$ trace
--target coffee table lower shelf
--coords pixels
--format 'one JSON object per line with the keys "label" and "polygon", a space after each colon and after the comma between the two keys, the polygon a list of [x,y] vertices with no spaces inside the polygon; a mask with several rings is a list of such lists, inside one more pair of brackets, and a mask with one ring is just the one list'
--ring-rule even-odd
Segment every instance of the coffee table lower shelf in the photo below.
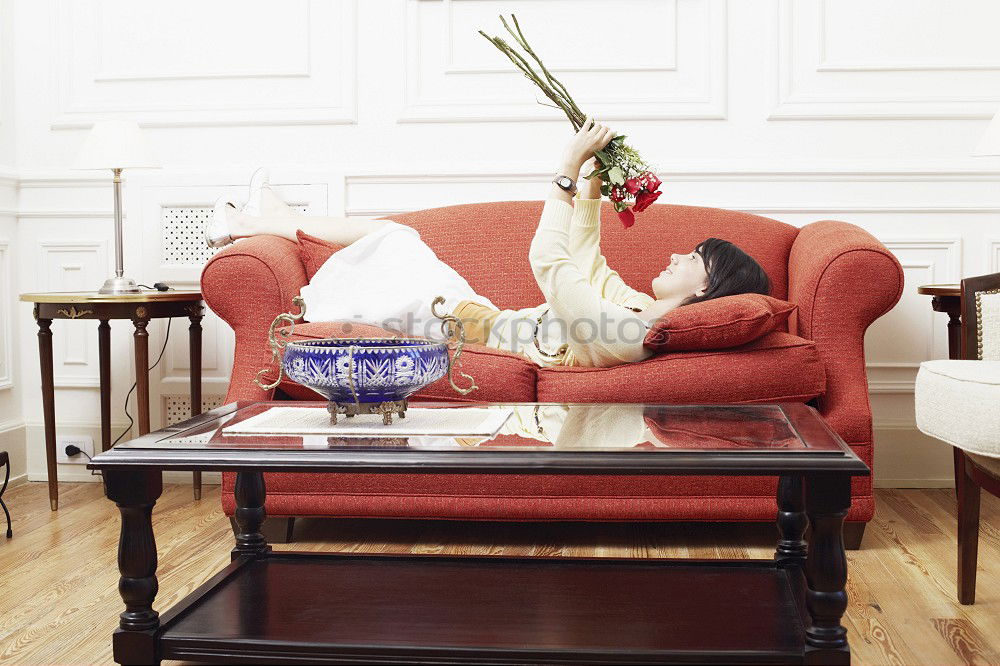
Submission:
{"label": "coffee table lower shelf", "polygon": [[157,640],[159,658],[216,663],[371,663],[496,664],[809,663],[804,637],[804,579],[799,567],[782,568],[768,560],[665,560],[325,554],[268,552],[256,557],[242,556],[162,616]]}

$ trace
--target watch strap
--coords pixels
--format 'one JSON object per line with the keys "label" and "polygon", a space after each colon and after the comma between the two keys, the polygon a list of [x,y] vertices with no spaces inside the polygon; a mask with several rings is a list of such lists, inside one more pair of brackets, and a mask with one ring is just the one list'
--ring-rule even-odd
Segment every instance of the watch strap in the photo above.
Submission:
{"label": "watch strap", "polygon": [[[559,172],[552,181],[555,184],[562,189],[572,194],[576,194],[577,190],[576,181],[568,176]],[[570,187],[565,187],[559,180],[566,178],[570,181]]]}

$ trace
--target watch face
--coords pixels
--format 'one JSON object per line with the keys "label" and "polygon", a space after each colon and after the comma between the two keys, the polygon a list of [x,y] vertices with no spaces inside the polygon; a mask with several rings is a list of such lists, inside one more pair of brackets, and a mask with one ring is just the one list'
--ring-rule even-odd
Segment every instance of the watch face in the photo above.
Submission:
{"label": "watch face", "polygon": [[572,180],[567,176],[561,176],[558,180],[560,185],[567,188],[572,186]]}

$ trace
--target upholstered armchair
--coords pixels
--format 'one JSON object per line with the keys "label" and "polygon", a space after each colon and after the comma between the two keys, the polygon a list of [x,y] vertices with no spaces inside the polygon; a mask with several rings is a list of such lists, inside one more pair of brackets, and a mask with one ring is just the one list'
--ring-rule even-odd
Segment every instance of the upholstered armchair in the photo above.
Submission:
{"label": "upholstered armchair", "polygon": [[963,325],[962,360],[935,360],[922,363],[918,374],[915,392],[917,425],[922,432],[952,445],[957,504],[958,541],[957,596],[962,604],[972,604],[975,600],[981,488],[1000,497],[1000,332],[1000,273],[964,279],[961,285],[961,305]]}

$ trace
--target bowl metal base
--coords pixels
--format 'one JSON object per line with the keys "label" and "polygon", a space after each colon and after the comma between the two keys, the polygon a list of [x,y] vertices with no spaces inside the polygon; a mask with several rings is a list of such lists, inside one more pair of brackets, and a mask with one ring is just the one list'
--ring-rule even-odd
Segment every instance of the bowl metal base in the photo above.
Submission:
{"label": "bowl metal base", "polygon": [[397,413],[400,418],[405,418],[405,413],[407,406],[407,399],[397,401],[392,401],[361,403],[349,402],[341,403],[334,401],[329,401],[327,407],[330,414],[330,424],[337,424],[337,414],[343,414],[348,417],[352,417],[358,414],[381,414],[383,418],[383,425],[391,425],[393,413]]}

